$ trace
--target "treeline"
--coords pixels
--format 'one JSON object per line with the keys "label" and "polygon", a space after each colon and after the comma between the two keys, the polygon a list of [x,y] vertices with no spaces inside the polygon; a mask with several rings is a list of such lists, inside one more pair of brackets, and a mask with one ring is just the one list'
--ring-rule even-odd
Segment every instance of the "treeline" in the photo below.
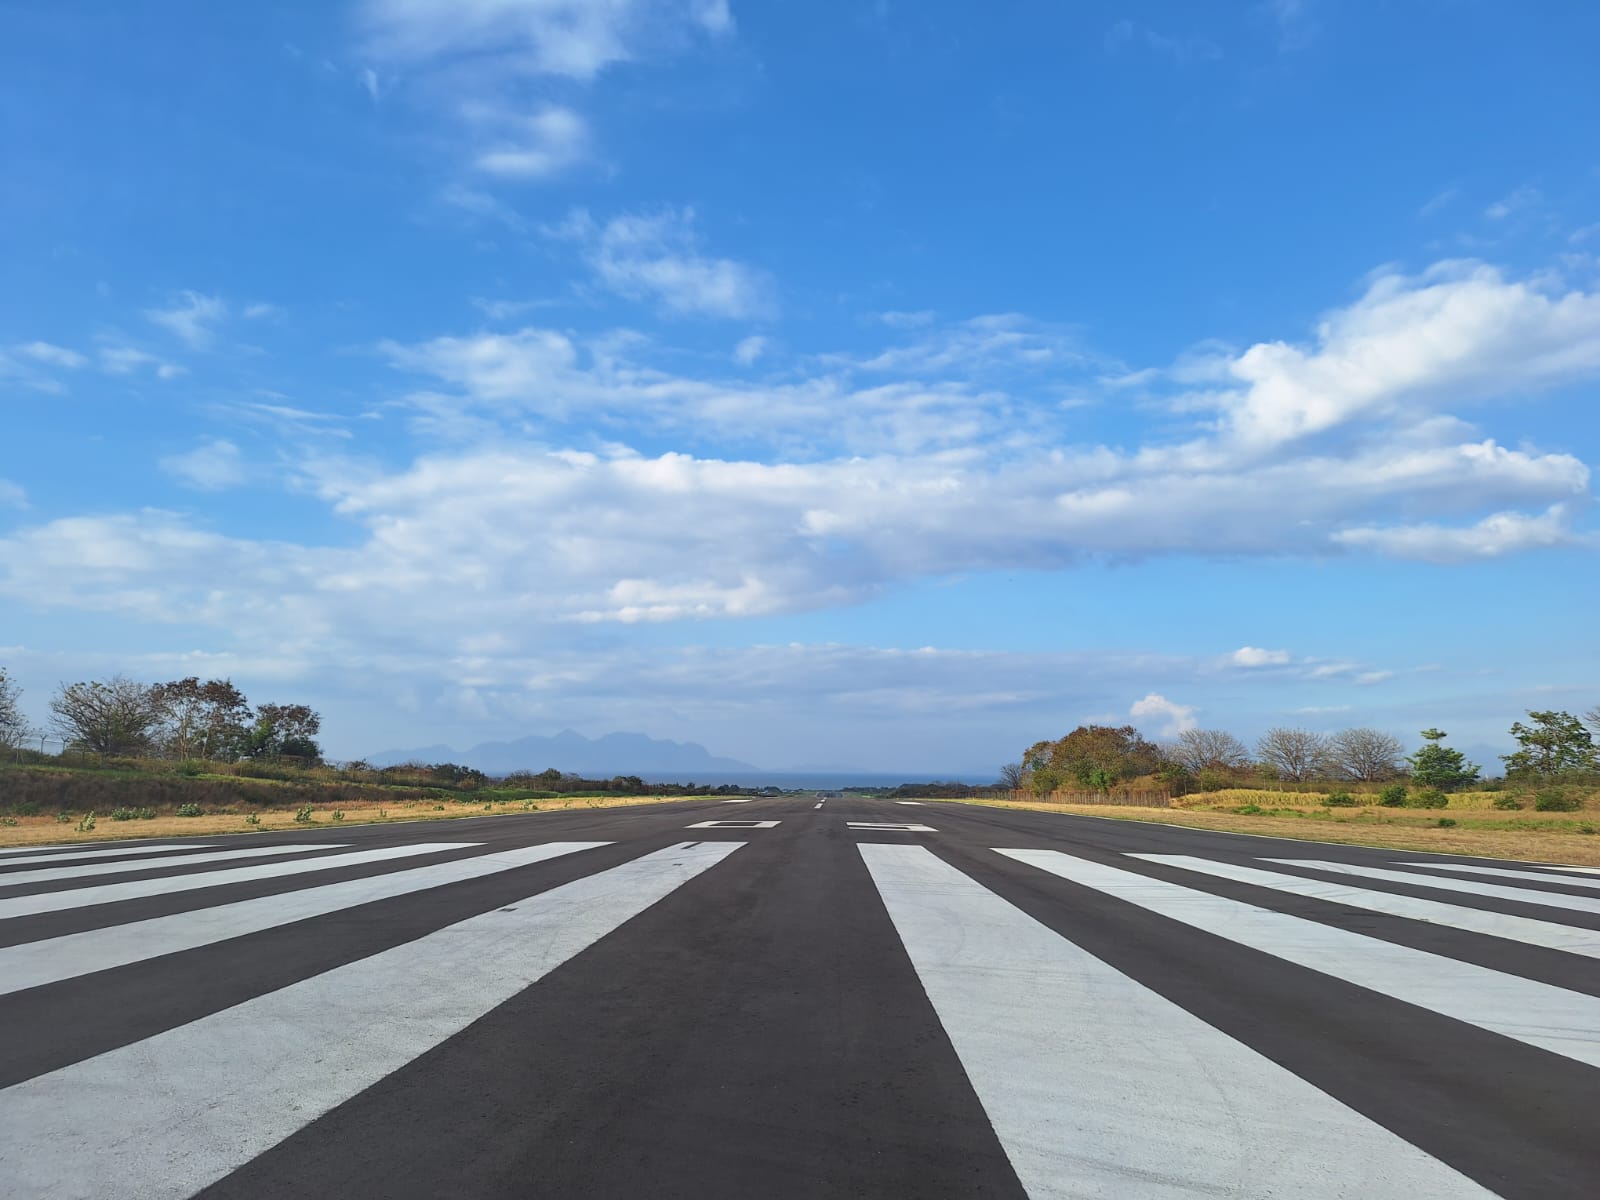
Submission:
{"label": "treeline", "polygon": [[602,793],[625,795],[743,795],[748,790],[735,784],[707,785],[647,782],[637,775],[621,775],[603,779],[591,778],[550,767],[538,773],[525,770],[514,771],[502,777],[492,777],[475,768],[451,763],[430,764],[412,763],[378,769],[356,760],[343,766],[342,773],[358,778],[367,775],[401,783],[424,783],[467,791],[485,787],[522,789],[549,794]]}
{"label": "treeline", "polygon": [[[1262,781],[1298,784],[1376,785],[1406,781],[1418,787],[1447,792],[1482,782],[1480,765],[1467,762],[1462,752],[1444,744],[1447,733],[1434,727],[1420,732],[1421,745],[1410,753],[1398,737],[1372,728],[1353,728],[1329,734],[1288,727],[1270,728],[1251,748],[1228,731],[1197,729],[1182,732],[1172,742],[1154,743],[1132,726],[1083,725],[1056,741],[1041,741],[1028,748],[1020,761],[1002,768],[1002,786],[1042,793],[1074,789],[1106,791],[1138,781],[1154,782],[1176,793],[1210,791]],[[1508,731],[1520,748],[1501,758],[1507,782],[1542,786],[1554,783],[1600,783],[1600,705],[1580,717],[1558,710],[1531,710]]]}
{"label": "treeline", "polygon": [[196,676],[150,685],[119,675],[106,679],[61,684],[50,700],[48,730],[34,730],[21,714],[20,690],[0,667],[0,749],[13,750],[53,731],[69,750],[114,757],[158,756],[178,759],[229,762],[251,759],[292,759],[308,764],[321,763],[320,715],[305,704],[253,703],[228,679],[202,681]]}

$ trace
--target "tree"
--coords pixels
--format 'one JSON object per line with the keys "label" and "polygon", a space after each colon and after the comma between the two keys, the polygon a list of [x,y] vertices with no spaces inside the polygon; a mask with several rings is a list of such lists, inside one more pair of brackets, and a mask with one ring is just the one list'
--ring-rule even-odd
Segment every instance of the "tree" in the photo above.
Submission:
{"label": "tree", "polygon": [[273,757],[286,756],[316,760],[321,758],[321,748],[314,739],[320,728],[320,715],[304,704],[262,704],[256,709],[253,723],[245,736],[243,751],[245,757]]}
{"label": "tree", "polygon": [[4,668],[0,666],[0,750],[12,750],[24,743],[32,732],[20,709],[21,689],[12,681]]}
{"label": "tree", "polygon": [[1431,728],[1420,732],[1426,744],[1408,758],[1413,782],[1422,788],[1448,792],[1459,788],[1477,779],[1479,772],[1478,766],[1466,761],[1462,752],[1442,745],[1446,732]]}
{"label": "tree", "polygon": [[68,744],[104,754],[135,754],[148,749],[162,720],[163,710],[152,687],[119,675],[108,680],[62,684],[50,702],[52,723]]}
{"label": "tree", "polygon": [[1025,772],[1021,762],[1004,764],[1000,769],[999,776],[999,782],[1002,787],[1014,791],[1021,789],[1024,782]]}
{"label": "tree", "polygon": [[1104,790],[1123,780],[1154,773],[1162,767],[1162,751],[1132,726],[1114,727],[1089,725],[1079,727],[1061,739],[1036,743],[1024,753],[1022,766],[1034,791],[1047,792],[1072,784]]}
{"label": "tree", "polygon": [[1193,729],[1181,732],[1170,751],[1172,758],[1192,773],[1208,770],[1241,770],[1250,766],[1251,758],[1248,748],[1237,737],[1225,731]]}
{"label": "tree", "polygon": [[1544,778],[1596,768],[1595,746],[1591,735],[1578,718],[1564,711],[1529,711],[1527,715],[1532,724],[1514,723],[1510,731],[1522,747],[1519,751],[1502,757],[1508,774],[1534,774]]}
{"label": "tree", "polygon": [[162,706],[164,717],[160,738],[162,745],[178,758],[229,758],[237,752],[246,735],[250,711],[246,697],[228,680],[211,680],[201,683],[196,676],[155,685],[156,700]]}
{"label": "tree", "polygon": [[1326,773],[1329,757],[1329,742],[1324,736],[1307,730],[1286,728],[1271,728],[1257,742],[1257,756],[1261,762],[1276,771],[1279,778],[1301,782]]}
{"label": "tree", "polygon": [[1585,713],[1583,719],[1595,736],[1600,736],[1600,705],[1596,705]]}
{"label": "tree", "polygon": [[1329,740],[1329,757],[1332,768],[1342,778],[1355,781],[1368,782],[1389,780],[1400,774],[1400,762],[1403,752],[1403,743],[1392,735],[1368,727],[1343,730]]}

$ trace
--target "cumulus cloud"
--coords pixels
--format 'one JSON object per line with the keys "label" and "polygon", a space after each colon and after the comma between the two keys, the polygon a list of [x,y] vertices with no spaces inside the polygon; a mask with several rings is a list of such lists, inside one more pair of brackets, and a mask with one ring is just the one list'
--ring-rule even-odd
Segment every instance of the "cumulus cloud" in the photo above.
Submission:
{"label": "cumulus cloud", "polygon": [[86,365],[88,359],[82,354],[67,348],[41,341],[32,342],[12,347],[14,353],[44,365],[76,370]]}
{"label": "cumulus cloud", "polygon": [[1381,527],[1360,527],[1337,531],[1333,540],[1343,545],[1373,550],[1386,556],[1442,563],[1494,558],[1527,550],[1573,544],[1579,540],[1573,529],[1573,510],[1567,505],[1557,503],[1539,515],[1505,511],[1492,514],[1470,525],[1453,527],[1430,523]]}
{"label": "cumulus cloud", "polygon": [[184,291],[171,307],[146,309],[144,314],[150,321],[166,329],[192,349],[203,350],[210,346],[215,336],[215,325],[227,317],[228,307],[220,297],[204,295],[193,291]]}
{"label": "cumulus cloud", "polygon": [[670,315],[746,319],[770,315],[774,308],[772,283],[765,274],[745,263],[702,254],[692,208],[645,215],[622,215],[599,225],[584,211],[575,212],[551,234],[581,243],[588,263],[600,283],[614,293],[631,299],[656,301]]}
{"label": "cumulus cloud", "polygon": [[733,354],[734,360],[742,365],[750,365],[756,362],[766,352],[769,340],[761,336],[751,336],[743,339],[736,345]]}
{"label": "cumulus cloud", "polygon": [[21,485],[0,477],[0,508],[9,508],[20,509],[28,507],[25,490]]}
{"label": "cumulus cloud", "polygon": [[165,457],[160,460],[160,466],[167,473],[186,485],[203,491],[217,491],[240,485],[246,481],[247,473],[241,452],[235,444],[227,440],[218,438],[209,440],[184,453]]}
{"label": "cumulus cloud", "polygon": [[504,179],[539,180],[559,174],[584,159],[588,155],[589,133],[586,121],[572,109],[557,105],[547,105],[532,114],[508,114],[493,110],[473,109],[475,124],[493,127],[473,161],[478,170]]}
{"label": "cumulus cloud", "polygon": [[1248,646],[1244,646],[1237,650],[1230,656],[1231,662],[1235,665],[1249,668],[1289,664],[1291,656],[1287,650],[1271,650]]}
{"label": "cumulus cloud", "polygon": [[1194,708],[1176,703],[1157,693],[1151,693],[1133,703],[1129,710],[1130,716],[1140,720],[1145,718],[1162,721],[1158,731],[1160,736],[1172,737],[1197,727]]}

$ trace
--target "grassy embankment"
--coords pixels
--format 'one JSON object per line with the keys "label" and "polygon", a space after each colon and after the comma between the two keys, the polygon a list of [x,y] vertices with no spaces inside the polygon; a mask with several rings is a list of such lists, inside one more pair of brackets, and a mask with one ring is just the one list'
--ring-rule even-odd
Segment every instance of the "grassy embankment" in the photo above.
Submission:
{"label": "grassy embankment", "polygon": [[[1183,796],[1166,808],[1087,804],[1066,804],[1027,800],[971,800],[966,803],[1172,824],[1218,831],[1416,851],[1595,866],[1600,863],[1600,793],[1575,794],[1582,808],[1569,812],[1536,811],[1531,793],[1477,791],[1451,794],[1444,809],[1385,808],[1377,805],[1377,795],[1355,795],[1355,807],[1325,807],[1326,793],[1232,789]],[[1522,806],[1518,809],[1496,809],[1496,798],[1509,796]]]}
{"label": "grassy embankment", "polygon": [[153,760],[124,760],[91,766],[45,761],[0,765],[0,847],[281,830],[329,829],[358,824],[443,819],[556,810],[629,806],[705,796],[631,795],[585,792],[559,793],[468,782],[457,786],[433,784],[424,772],[386,771],[353,775],[327,768],[273,768],[255,764],[183,764]]}

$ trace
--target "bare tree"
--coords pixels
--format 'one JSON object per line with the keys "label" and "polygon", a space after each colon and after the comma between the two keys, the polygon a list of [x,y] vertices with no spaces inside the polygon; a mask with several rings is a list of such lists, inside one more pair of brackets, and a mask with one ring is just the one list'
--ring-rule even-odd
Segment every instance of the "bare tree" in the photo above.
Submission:
{"label": "bare tree", "polygon": [[0,666],[0,750],[11,750],[21,745],[32,732],[20,709],[21,690],[10,678],[4,668]]}
{"label": "bare tree", "polygon": [[1404,750],[1402,742],[1392,735],[1368,728],[1355,728],[1342,731],[1329,739],[1328,747],[1330,764],[1334,772],[1346,779],[1365,782],[1393,779],[1401,773],[1400,763]]}
{"label": "bare tree", "polygon": [[1322,735],[1302,729],[1274,728],[1268,730],[1257,742],[1257,755],[1261,762],[1274,768],[1280,777],[1292,781],[1306,781],[1326,772],[1329,756],[1329,741]]}
{"label": "bare tree", "polygon": [[249,709],[245,696],[228,680],[211,680],[203,683],[195,676],[154,686],[154,699],[162,708],[163,718],[159,739],[168,751],[181,758],[198,757],[203,758],[232,757],[245,735]]}
{"label": "bare tree", "polygon": [[1025,772],[1022,764],[1018,762],[1005,764],[1000,768],[999,779],[1001,786],[1013,791],[1019,790],[1023,785]]}
{"label": "bare tree", "polygon": [[1194,729],[1181,732],[1171,750],[1171,757],[1191,772],[1197,773],[1203,770],[1234,770],[1249,766],[1251,758],[1248,748],[1235,736],[1225,731]]}
{"label": "bare tree", "polygon": [[1584,713],[1583,720],[1598,738],[1600,738],[1600,705],[1597,705]]}
{"label": "bare tree", "polygon": [[154,688],[119,675],[109,680],[62,684],[50,702],[53,725],[69,744],[107,754],[133,754],[147,749],[162,719],[162,707]]}

